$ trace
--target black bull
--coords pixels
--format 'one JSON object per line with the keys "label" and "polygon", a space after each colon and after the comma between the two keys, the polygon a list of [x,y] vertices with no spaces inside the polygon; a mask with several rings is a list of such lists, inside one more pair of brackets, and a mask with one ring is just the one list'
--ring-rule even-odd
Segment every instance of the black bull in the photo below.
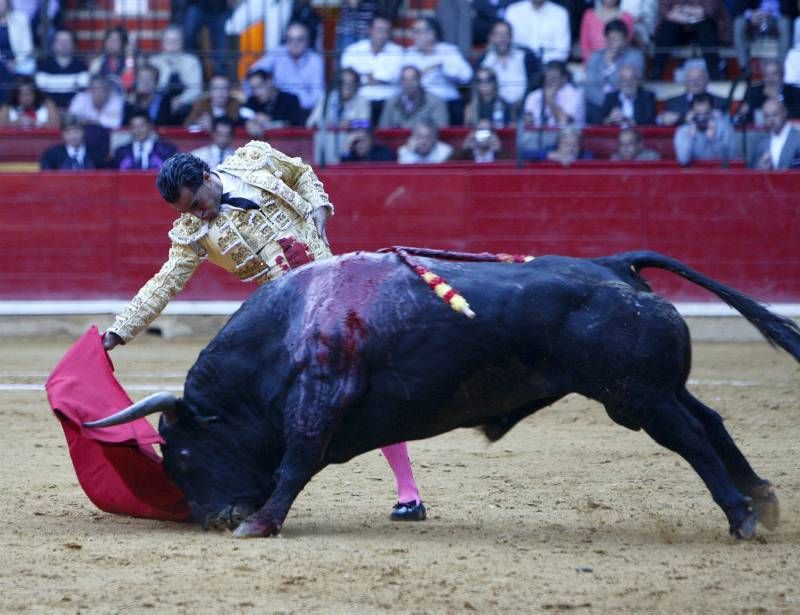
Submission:
{"label": "black bull", "polygon": [[800,361],[800,330],[793,321],[773,314],[755,301],[667,257],[651,252],[636,252],[592,260],[547,256],[526,264],[472,263],[425,259],[419,261],[448,281],[468,299],[477,316],[471,320],[447,307],[396,254],[355,253],[322,261],[298,270],[254,292],[204,350],[188,374],[182,400],[165,393],[155,395],[96,425],[116,424],[160,410],[165,470],[186,496],[196,520],[205,527],[230,527],[238,537],[279,533],[293,501],[312,477],[330,463],[341,463],[370,450],[396,442],[426,438],[460,427],[481,427],[489,439],[498,440],[521,419],[573,392],[601,402],[612,420],[632,430],[644,429],[654,440],[688,460],[728,518],[731,533],[744,538],[753,537],[758,520],[771,530],[778,522],[778,503],[769,483],[755,473],[726,430],[720,416],[686,390],[691,355],[688,328],[673,306],[652,292],[638,272],[645,267],[663,268],[710,290],[745,316],[774,345],[781,346]]}

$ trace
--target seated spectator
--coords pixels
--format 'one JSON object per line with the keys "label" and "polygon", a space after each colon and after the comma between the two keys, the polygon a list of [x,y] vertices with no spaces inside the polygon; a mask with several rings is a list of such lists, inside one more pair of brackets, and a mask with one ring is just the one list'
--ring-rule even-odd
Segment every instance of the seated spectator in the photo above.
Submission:
{"label": "seated spectator", "polygon": [[49,147],[43,154],[40,161],[41,170],[73,171],[97,169],[102,167],[103,156],[87,145],[83,125],[79,118],[67,114],[62,120],[61,125],[63,143]]}
{"label": "seated spectator", "polygon": [[161,52],[153,55],[149,58],[149,63],[158,70],[159,78],[158,89],[170,99],[170,112],[177,124],[181,124],[195,102],[202,95],[203,77],[202,69],[199,59],[194,55],[183,50],[183,35],[182,30],[179,26],[172,24],[163,30],[161,44]]}
{"label": "seated spectator", "polygon": [[[353,121],[371,124],[371,110],[369,102],[359,93],[359,76],[357,72],[351,69],[343,69],[340,73],[338,81],[338,87],[327,96],[320,99],[306,122],[306,127],[313,128],[321,126],[325,117],[329,128],[347,129]],[[327,107],[323,111],[323,104],[327,97]]]}
{"label": "seated spectator", "polygon": [[646,49],[650,47],[654,33],[658,16],[658,0],[622,0],[621,5],[621,10],[631,15],[634,19],[633,36],[634,43],[637,47]]}
{"label": "seated spectator", "polygon": [[606,44],[605,48],[594,52],[587,62],[585,92],[588,122],[597,124],[603,122],[602,107],[606,94],[620,89],[619,70],[622,65],[634,66],[641,75],[644,71],[644,56],[641,51],[628,45],[628,30],[626,24],[620,20],[612,20],[605,25],[605,36]]}
{"label": "seated spectator", "polygon": [[0,0],[0,104],[5,100],[16,75],[31,75],[35,69],[34,54],[34,48],[30,25],[28,17],[25,13],[12,9],[11,0]]}
{"label": "seated spectator", "polygon": [[472,23],[472,41],[473,45],[482,45],[488,43],[491,45],[491,33],[496,23],[502,19],[507,8],[514,0],[471,0],[473,14]]}
{"label": "seated spectator", "polygon": [[122,125],[124,101],[121,95],[112,91],[110,83],[106,77],[99,75],[91,77],[88,89],[77,94],[72,100],[69,107],[69,113],[78,117],[86,124],[98,124],[110,130],[119,129]]}
{"label": "seated spectator", "polygon": [[554,147],[549,147],[542,151],[533,153],[529,152],[526,154],[526,158],[557,162],[567,167],[577,160],[588,160],[593,159],[592,154],[583,148],[583,138],[581,129],[575,126],[563,126],[558,132],[557,142]]}
{"label": "seated spectator", "polygon": [[57,128],[60,124],[59,112],[54,103],[37,87],[33,78],[29,76],[23,76],[18,78],[6,104],[0,107],[0,128]]}
{"label": "seated spectator", "polygon": [[528,94],[524,103],[524,114],[526,125],[531,126],[539,126],[556,127],[574,123],[580,125],[584,123],[585,117],[585,104],[583,92],[570,82],[570,74],[565,63],[558,61],[550,61],[545,65],[543,87]]}
{"label": "seated spectator", "polygon": [[406,66],[401,71],[400,84],[401,90],[400,94],[389,99],[384,106],[379,122],[380,128],[409,128],[419,120],[425,118],[438,127],[448,126],[448,116],[446,104],[440,99],[422,88],[420,71],[415,66]]}
{"label": "seated spectator", "polygon": [[220,75],[215,75],[209,80],[208,92],[195,102],[189,114],[184,121],[184,126],[193,131],[205,131],[210,132],[214,118],[226,117],[236,124],[241,123],[239,110],[242,105],[239,101],[231,95],[230,84],[227,77]]}
{"label": "seated spectator", "polygon": [[627,126],[647,124],[655,124],[657,108],[655,95],[641,86],[639,68],[629,65],[622,65],[618,70],[619,84],[619,89],[605,95],[600,113],[602,123],[620,126]]}
{"label": "seated spectator", "polygon": [[[654,35],[654,43],[657,48],[664,48],[685,45],[693,40],[702,47],[707,69],[715,80],[720,77],[719,55],[716,50],[720,43],[720,33],[726,33],[730,31],[729,15],[721,0],[659,0],[659,22]],[[667,51],[660,51],[654,55],[652,66],[651,79],[657,80],[663,77],[669,55]]]}
{"label": "seated spectator", "polygon": [[718,159],[727,160],[731,157],[733,141],[733,132],[731,124],[726,115],[713,107],[713,102],[709,94],[699,94],[693,98],[684,124],[677,129],[674,136],[674,145],[677,162],[683,166],[690,165],[693,161],[698,160]]}
{"label": "seated spectator", "polygon": [[170,143],[161,140],[155,131],[149,117],[146,113],[133,114],[129,126],[132,142],[116,149],[110,166],[121,171],[144,170],[158,170],[168,158],[177,152],[175,146]]}
{"label": "seated spectator", "polygon": [[45,59],[37,63],[35,79],[38,87],[48,95],[60,109],[68,108],[72,99],[78,91],[87,87],[89,82],[88,67],[84,61],[74,56],[75,41],[73,33],[66,30],[60,30],[55,33],[51,49],[53,53]]}
{"label": "seated spectator", "polygon": [[472,95],[465,111],[465,125],[475,127],[479,119],[487,119],[494,128],[503,128],[512,124],[515,118],[513,107],[499,96],[496,76],[490,68],[479,68],[476,73],[472,89]]}
{"label": "seated spectator", "polygon": [[257,134],[267,129],[289,126],[302,126],[305,114],[300,105],[299,99],[293,94],[281,91],[274,85],[272,74],[266,71],[259,69],[248,74],[247,81],[251,94],[240,111],[240,115],[250,127],[247,131]]}
{"label": "seated spectator", "polygon": [[347,136],[345,148],[345,152],[341,157],[341,162],[345,163],[360,162],[391,162],[395,160],[395,156],[391,149],[379,143],[375,142],[373,132],[367,127],[353,129]]}
{"label": "seated spectator", "polygon": [[293,0],[292,5],[292,9],[288,21],[290,23],[294,22],[302,25],[306,28],[309,47],[320,51],[323,49],[322,40],[322,30],[321,26],[322,22],[321,18],[312,4],[311,0]]}
{"label": "seated spectator", "polygon": [[715,96],[707,91],[709,76],[704,63],[695,61],[690,61],[685,64],[684,73],[685,93],[666,100],[664,106],[664,110],[657,117],[657,123],[661,125],[677,125],[683,123],[692,101],[695,97],[701,94],[706,94],[711,98],[714,108],[724,111],[727,106],[726,100]]}
{"label": "seated spectator", "polygon": [[800,88],[783,83],[783,76],[781,63],[773,59],[766,59],[761,62],[761,70],[762,82],[749,87],[734,119],[734,124],[747,124],[754,123],[759,127],[765,125],[762,111],[763,104],[769,99],[774,99],[783,102],[789,117],[794,118],[800,117]]}
{"label": "seated spectator", "polygon": [[272,74],[274,83],[279,90],[291,93],[296,95],[305,114],[303,122],[324,93],[324,63],[321,55],[310,47],[308,29],[303,23],[291,22],[286,29],[286,43],[269,52],[252,66],[250,71],[262,69]]}
{"label": "seated spectator", "polygon": [[453,147],[443,142],[438,139],[438,130],[435,124],[428,119],[420,119],[411,127],[411,134],[407,142],[398,148],[398,163],[403,164],[432,164],[446,162],[453,154]]}
{"label": "seated spectator", "polygon": [[764,36],[777,36],[779,48],[778,59],[781,65],[785,60],[791,44],[791,36],[792,20],[797,17],[797,3],[793,0],[738,0],[736,15],[733,24],[733,40],[739,65],[743,74],[749,76],[752,72],[750,64],[749,38]]}
{"label": "seated spectator", "polygon": [[233,142],[235,128],[235,124],[226,116],[214,118],[211,133],[212,142],[208,145],[194,150],[191,153],[206,162],[212,170],[226,158],[234,153]]}
{"label": "seated spectator", "polygon": [[571,47],[571,37],[569,17],[567,10],[560,5],[550,0],[521,0],[510,5],[506,11],[505,18],[511,25],[513,30],[515,43],[527,47],[539,56],[541,61],[545,63],[555,60],[566,62],[569,58]]}
{"label": "seated spectator", "polygon": [[787,112],[785,106],[779,100],[769,99],[763,104],[764,125],[769,130],[767,134],[758,136],[755,146],[749,148],[748,167],[766,170],[781,170],[800,167],[800,132],[789,125],[787,121]]}
{"label": "seated spectator", "polygon": [[626,27],[627,42],[631,41],[633,32],[634,20],[630,14],[623,11],[620,7],[620,0],[601,0],[595,9],[590,8],[583,13],[580,31],[580,44],[582,60],[587,63],[594,52],[608,47],[606,26],[613,21],[622,21]]}
{"label": "seated spectator", "polygon": [[359,76],[361,86],[360,94],[369,101],[372,107],[371,120],[373,125],[378,122],[383,106],[387,100],[399,93],[398,81],[403,63],[403,48],[391,40],[391,21],[381,14],[375,14],[369,22],[368,39],[360,40],[348,46],[344,51],[341,62],[342,68],[355,70]]}
{"label": "seated spectator", "polygon": [[463,124],[463,108],[457,86],[469,83],[474,73],[456,46],[449,43],[440,42],[440,32],[438,23],[433,18],[417,18],[412,27],[413,45],[406,50],[404,62],[407,66],[415,66],[420,72],[422,85],[426,91],[447,103],[449,122],[452,126]]}
{"label": "seated spectator", "polygon": [[784,65],[784,82],[788,84],[800,86],[800,16],[794,20],[793,35],[793,46],[788,53]]}
{"label": "seated spectator", "polygon": [[512,27],[507,21],[497,21],[492,27],[489,36],[489,45],[485,54],[478,59],[477,66],[492,69],[496,75],[498,86],[498,92],[501,98],[519,110],[526,92],[540,87],[542,76],[542,66],[537,56],[527,48],[512,44]]}
{"label": "seated spectator", "polygon": [[159,75],[158,69],[151,65],[146,64],[141,66],[137,69],[134,91],[128,98],[124,108],[123,124],[128,125],[132,116],[136,113],[145,112],[153,124],[157,126],[174,125],[171,109],[170,99],[166,93],[157,90]]}
{"label": "seated spectator", "polygon": [[105,76],[120,94],[124,95],[133,88],[136,75],[134,59],[128,48],[128,34],[124,26],[115,26],[106,31],[103,43],[103,53],[95,58],[89,65],[89,75],[100,75]]}
{"label": "seated spectator", "polygon": [[475,127],[467,136],[462,145],[462,151],[466,157],[477,163],[485,163],[494,162],[497,154],[500,152],[502,146],[497,133],[493,130],[491,121],[487,119],[479,119],[475,125]]}
{"label": "seated spectator", "polygon": [[661,159],[661,155],[655,150],[644,148],[643,138],[639,132],[632,128],[623,128],[618,135],[618,150],[611,155],[610,160],[615,161],[653,161]]}

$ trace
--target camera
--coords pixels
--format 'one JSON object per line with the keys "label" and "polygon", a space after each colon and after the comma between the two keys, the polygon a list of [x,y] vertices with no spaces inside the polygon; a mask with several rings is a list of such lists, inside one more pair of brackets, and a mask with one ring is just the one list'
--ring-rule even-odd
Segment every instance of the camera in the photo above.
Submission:
{"label": "camera", "polygon": [[491,130],[487,129],[479,129],[475,131],[474,137],[476,144],[480,145],[484,145],[488,144],[491,138]]}

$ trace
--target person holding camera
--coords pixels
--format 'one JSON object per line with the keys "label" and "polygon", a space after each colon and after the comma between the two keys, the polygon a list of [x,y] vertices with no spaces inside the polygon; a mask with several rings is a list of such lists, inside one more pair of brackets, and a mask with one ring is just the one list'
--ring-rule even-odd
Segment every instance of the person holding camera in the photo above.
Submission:
{"label": "person holding camera", "polygon": [[472,159],[475,163],[487,163],[494,162],[497,154],[501,148],[501,143],[499,137],[493,129],[491,119],[483,118],[477,121],[475,128],[468,134],[463,143],[462,147],[465,157]]}
{"label": "person holding camera", "polygon": [[712,98],[707,94],[703,93],[696,96],[692,99],[690,110],[687,114],[685,123],[676,130],[674,137],[674,146],[677,160],[681,166],[687,166],[695,160],[719,159],[726,160],[730,158],[733,141],[733,130],[729,119],[721,112],[713,107]]}

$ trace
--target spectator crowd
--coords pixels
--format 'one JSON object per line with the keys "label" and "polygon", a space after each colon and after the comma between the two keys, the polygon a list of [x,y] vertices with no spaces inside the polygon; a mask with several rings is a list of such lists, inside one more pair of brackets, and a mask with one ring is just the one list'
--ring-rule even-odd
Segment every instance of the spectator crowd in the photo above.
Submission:
{"label": "spectator crowd", "polygon": [[[644,142],[641,126],[673,127],[675,159],[683,166],[697,160],[744,158],[750,167],[764,169],[800,168],[800,135],[791,122],[800,117],[800,22],[795,0],[597,0],[593,5],[584,0],[440,0],[433,16],[421,15],[411,20],[407,46],[393,37],[398,27],[398,3],[373,0],[343,0],[336,32],[335,55],[325,61],[321,21],[308,0],[295,0],[280,43],[271,47],[237,79],[225,34],[229,2],[188,2],[181,16],[161,32],[160,50],[149,55],[137,52],[124,26],[109,27],[94,58],[78,53],[75,34],[63,28],[42,33],[22,1],[0,0],[0,128],[28,129],[61,127],[62,141],[42,154],[41,169],[157,169],[177,148],[159,137],[159,127],[172,126],[208,135],[208,144],[195,152],[213,167],[231,153],[236,134],[268,139],[270,130],[287,127],[313,127],[317,160],[346,162],[395,160],[400,163],[437,163],[457,158],[483,163],[507,156],[497,131],[520,129],[517,147],[524,158],[566,164],[595,157],[584,146],[583,129],[592,125],[618,127],[618,148],[611,160],[654,160],[660,155]],[[741,102],[712,94],[710,83],[729,78],[746,84]],[[382,144],[374,129],[407,129],[410,137],[396,152]],[[683,90],[662,101],[648,85],[674,74]],[[755,63],[750,45],[766,37],[775,38],[775,53]],[[441,128],[467,126],[464,142],[453,144],[440,140]],[[207,27],[210,54],[205,65],[198,51],[198,32]],[[682,45],[696,52],[681,65],[669,53]],[[34,53],[37,36],[39,48],[48,48],[47,54]]]}

